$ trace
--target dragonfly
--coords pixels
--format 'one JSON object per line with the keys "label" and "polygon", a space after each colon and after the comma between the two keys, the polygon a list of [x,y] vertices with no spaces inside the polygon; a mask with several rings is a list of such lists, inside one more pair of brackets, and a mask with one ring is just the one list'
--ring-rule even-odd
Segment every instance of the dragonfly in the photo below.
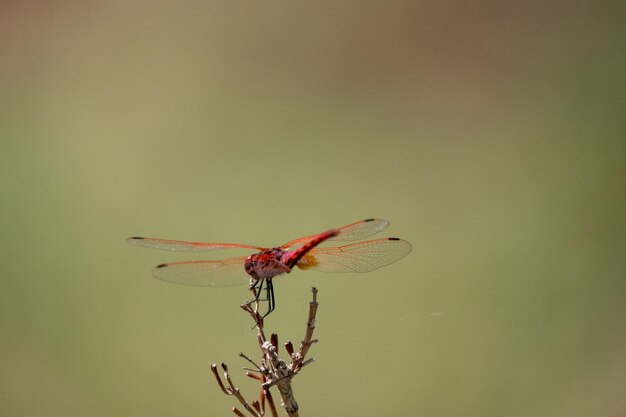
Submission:
{"label": "dragonfly", "polygon": [[331,273],[363,273],[372,271],[400,260],[412,251],[412,246],[408,241],[394,237],[386,237],[333,247],[317,247],[324,242],[331,241],[341,242],[358,241],[382,231],[388,227],[390,222],[384,219],[370,218],[317,234],[294,239],[278,247],[269,248],[251,245],[226,243],[193,242],[143,237],[128,237],[127,242],[136,246],[175,252],[198,252],[231,249],[243,249],[257,251],[250,255],[218,260],[202,260],[165,263],[157,265],[152,271],[152,275],[157,279],[173,283],[192,286],[224,287],[247,284],[255,296],[254,301],[258,301],[264,286],[267,294],[268,309],[263,318],[270,314],[276,307],[273,278],[280,275],[290,273],[294,267],[304,270],[314,270]]}

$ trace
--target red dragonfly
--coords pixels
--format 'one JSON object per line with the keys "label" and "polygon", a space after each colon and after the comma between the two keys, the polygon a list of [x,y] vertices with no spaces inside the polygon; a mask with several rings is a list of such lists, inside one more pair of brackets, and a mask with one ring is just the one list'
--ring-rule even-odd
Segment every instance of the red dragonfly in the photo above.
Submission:
{"label": "red dragonfly", "polygon": [[224,249],[247,249],[259,251],[251,255],[219,260],[188,261],[160,264],[151,271],[155,278],[165,281],[185,285],[223,287],[248,283],[251,290],[256,289],[256,301],[265,283],[267,292],[268,310],[264,317],[273,311],[275,307],[274,291],[272,280],[275,276],[291,272],[294,266],[304,270],[312,269],[324,272],[369,272],[398,261],[412,251],[412,246],[409,242],[398,238],[379,238],[336,247],[316,247],[324,241],[356,241],[375,234],[389,227],[389,221],[381,219],[367,219],[318,234],[292,240],[279,247],[270,248],[241,244],[194,242],[138,237],[131,237],[126,240],[131,244],[154,249],[183,252],[194,251],[208,251]]}

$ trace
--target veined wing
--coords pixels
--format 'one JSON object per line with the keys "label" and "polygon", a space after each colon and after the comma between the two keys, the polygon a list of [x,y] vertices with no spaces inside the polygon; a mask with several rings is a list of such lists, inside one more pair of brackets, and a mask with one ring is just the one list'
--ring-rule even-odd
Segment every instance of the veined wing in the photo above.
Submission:
{"label": "veined wing", "polygon": [[397,238],[381,238],[338,247],[315,248],[301,258],[297,265],[300,269],[315,269],[324,272],[369,272],[397,261],[409,254],[412,250],[412,245],[407,241]]}
{"label": "veined wing", "polygon": [[222,243],[196,242],[192,242],[152,238],[138,237],[131,237],[127,238],[127,243],[134,245],[153,249],[184,252],[197,251],[208,251],[226,249],[234,249],[238,248],[243,249],[260,250],[264,250],[264,248],[250,245]]}
{"label": "veined wing", "polygon": [[[351,241],[360,240],[380,232],[389,226],[389,221],[382,219],[376,219],[373,218],[369,219],[363,220],[335,229],[339,232],[337,236],[327,239],[330,241]],[[295,239],[283,245],[282,248],[284,249],[307,242],[314,239],[320,235],[318,234]]]}
{"label": "veined wing", "polygon": [[226,287],[231,286],[242,285],[248,283],[250,278],[245,272],[244,267],[246,256],[232,258],[221,260],[210,260],[178,262],[168,263],[159,265],[152,270],[152,275],[156,278],[164,281],[183,285],[196,286]]}

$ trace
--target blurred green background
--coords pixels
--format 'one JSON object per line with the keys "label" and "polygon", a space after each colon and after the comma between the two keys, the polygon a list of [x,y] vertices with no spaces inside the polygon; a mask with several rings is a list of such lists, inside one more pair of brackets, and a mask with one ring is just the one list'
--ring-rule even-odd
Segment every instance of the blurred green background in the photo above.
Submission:
{"label": "blurred green background", "polygon": [[[0,284],[0,414],[4,416],[228,416],[235,401],[219,391],[209,371],[209,363],[226,361],[248,399],[258,394],[257,384],[240,373],[239,351],[259,356],[249,319],[237,306],[249,296],[244,287],[217,289],[176,286],[151,279],[150,270],[156,264],[190,257],[128,246],[123,239],[130,235],[271,245],[369,217],[385,217],[393,223],[385,235],[406,238],[415,250],[401,262],[366,275],[334,275],[299,271],[276,280],[278,307],[266,326],[297,343],[303,335],[310,286],[319,287],[318,343],[310,352],[316,359],[293,383],[303,416],[622,416],[626,414],[625,250],[626,174],[624,2],[292,2],[57,1],[53,2],[3,2],[0,6],[0,221],[3,274]],[[246,254],[234,251],[208,254],[207,258]]]}

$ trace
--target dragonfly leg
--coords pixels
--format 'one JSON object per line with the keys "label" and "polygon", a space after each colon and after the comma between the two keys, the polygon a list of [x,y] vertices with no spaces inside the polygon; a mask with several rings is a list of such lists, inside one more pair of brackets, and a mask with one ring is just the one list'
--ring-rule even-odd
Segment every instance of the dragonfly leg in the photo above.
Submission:
{"label": "dragonfly leg", "polygon": [[[259,302],[268,301],[268,308],[265,314],[260,318],[262,319],[268,316],[275,308],[275,297],[273,283],[271,278],[264,279],[260,279],[251,284],[250,289],[255,294],[255,298],[247,303]],[[262,293],[265,288],[266,298],[264,299],[260,298]]]}
{"label": "dragonfly leg", "polygon": [[254,291],[255,297],[253,301],[256,302],[265,300],[259,299],[263,289],[264,281],[263,279],[259,279],[261,280],[257,280],[251,288],[252,289],[256,290]]}
{"label": "dragonfly leg", "polygon": [[275,297],[273,283],[271,278],[268,278],[267,281],[266,285],[267,299],[264,301],[268,301],[268,308],[267,312],[263,315],[261,319],[263,319],[269,315],[275,308]]}
{"label": "dragonfly leg", "polygon": [[259,295],[263,287],[263,280],[257,280],[252,288],[256,288],[255,301],[258,301],[259,297]]}
{"label": "dragonfly leg", "polygon": [[253,303],[257,303],[260,301],[265,301],[261,299],[260,300],[260,295],[263,289],[263,280],[250,280],[249,290],[253,292],[254,296],[254,298],[246,302],[247,306]]}

